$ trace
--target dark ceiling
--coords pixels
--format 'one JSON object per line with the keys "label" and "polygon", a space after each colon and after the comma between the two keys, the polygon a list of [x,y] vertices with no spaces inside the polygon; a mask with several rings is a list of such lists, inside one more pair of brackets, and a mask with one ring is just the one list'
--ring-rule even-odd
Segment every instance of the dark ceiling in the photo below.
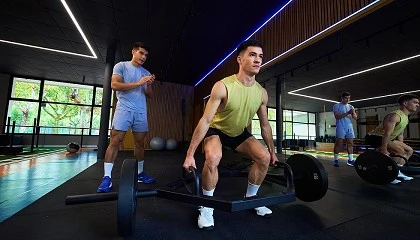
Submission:
{"label": "dark ceiling", "polygon": [[[145,65],[148,70],[156,75],[160,81],[193,85],[220,61],[265,20],[281,7],[285,1],[260,0],[257,5],[253,1],[223,0],[202,1],[193,0],[65,0],[69,6],[97,55],[99,59],[91,59],[0,43],[0,72],[73,82],[78,82],[85,78],[86,83],[102,84],[107,50],[111,46],[116,46],[116,61],[131,60],[131,47],[134,42],[143,40],[149,47],[149,57]],[[0,5],[0,39],[91,55],[89,49],[60,1],[56,0],[1,0]]]}
{"label": "dark ceiling", "polygon": [[[257,2],[232,0],[227,1],[169,0],[162,1],[140,0],[66,0],[98,58],[94,59],[3,43],[5,40],[83,54],[92,55],[89,49],[60,1],[42,0],[1,0],[0,5],[0,72],[21,76],[70,82],[102,85],[107,48],[115,46],[116,52],[116,62],[131,59],[131,46],[134,41],[143,41],[150,47],[149,54],[145,67],[157,76],[159,81],[178,83],[192,86],[287,1],[277,1],[261,0]],[[275,107],[275,82],[280,79],[283,93],[287,92],[377,66],[420,54],[420,0],[397,0],[392,3],[291,56],[275,65],[263,70],[256,78],[268,89],[270,99],[269,106]],[[416,90],[420,89],[419,79],[420,73],[420,57],[394,65],[300,91],[296,93],[337,101],[342,90],[352,92],[352,99],[359,99]],[[333,103],[289,94],[283,94],[282,100],[284,108],[315,112],[323,112],[323,104],[330,110]],[[395,96],[373,100],[352,103],[357,107],[361,107],[395,103]]]}

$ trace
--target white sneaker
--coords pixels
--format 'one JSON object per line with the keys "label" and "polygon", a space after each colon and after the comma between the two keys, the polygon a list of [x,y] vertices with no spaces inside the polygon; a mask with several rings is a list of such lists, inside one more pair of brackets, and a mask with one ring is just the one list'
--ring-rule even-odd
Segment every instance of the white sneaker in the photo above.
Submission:
{"label": "white sneaker", "polygon": [[256,208],[255,207],[256,214],[260,216],[267,217],[271,215],[272,213],[272,211],[268,208],[264,206]]}
{"label": "white sneaker", "polygon": [[391,182],[389,183],[393,184],[397,184],[401,183],[401,181],[397,179],[395,179]]}
{"label": "white sneaker", "polygon": [[198,223],[198,227],[201,229],[206,230],[210,230],[214,228],[213,208],[209,208],[201,206],[200,206],[198,210],[199,210]]}
{"label": "white sneaker", "polygon": [[397,177],[402,179],[406,181],[413,180],[413,177],[408,176],[404,175],[400,170]]}

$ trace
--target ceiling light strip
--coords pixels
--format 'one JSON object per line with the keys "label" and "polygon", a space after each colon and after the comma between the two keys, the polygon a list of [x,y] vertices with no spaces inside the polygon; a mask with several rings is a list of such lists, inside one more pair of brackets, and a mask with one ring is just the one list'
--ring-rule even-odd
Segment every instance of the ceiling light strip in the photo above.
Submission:
{"label": "ceiling light strip", "polygon": [[420,89],[416,90],[404,92],[397,93],[391,94],[380,96],[373,97],[361,99],[355,100],[350,101],[352,102],[359,102],[363,101],[376,99],[388,97],[400,95],[413,93],[418,92],[420,92]]}
{"label": "ceiling light strip", "polygon": [[78,56],[97,59],[97,56],[95,52],[89,42],[84,33],[73,14],[65,1],[66,0],[61,0],[61,2],[65,8],[70,17],[78,30],[89,49],[92,54],[93,55],[89,55],[72,52],[55,49],[44,47],[28,44],[11,41],[2,39],[0,39],[0,42],[5,43],[21,46],[44,50],[54,52],[61,53]]}
{"label": "ceiling light strip", "polygon": [[65,0],[61,0],[61,2],[65,8],[70,17],[81,35],[88,47],[91,52],[93,57],[96,58],[97,58],[97,56],[90,44],[83,31],[78,23],[71,10],[67,4]]}
{"label": "ceiling light strip", "polygon": [[[353,100],[350,101],[352,102],[358,102],[370,100],[378,99],[382,98],[395,96],[412,93],[419,92],[420,92],[420,89],[411,91],[396,93],[392,94],[384,95],[373,97],[361,99]],[[316,97],[302,94],[295,93],[293,92],[289,92],[288,94],[294,95],[307,98],[319,100],[328,102],[337,103],[338,101]]]}
{"label": "ceiling light strip", "polygon": [[82,54],[71,52],[65,51],[49,48],[43,47],[27,44],[10,41],[0,39],[0,42],[16,45],[20,46],[29,47],[37,49],[45,50],[55,52],[67,54],[73,55],[90,58],[96,58],[98,57],[94,56]]}
{"label": "ceiling light strip", "polygon": [[377,66],[363,70],[357,72],[342,76],[332,79],[322,82],[305,87],[288,92],[290,93],[300,91],[310,88],[325,84],[344,79],[350,77],[358,75],[364,73],[379,69],[390,66],[396,64],[404,62],[410,60],[420,57],[420,53],[416,55],[412,56],[402,59],[392,62]]}
{"label": "ceiling light strip", "polygon": [[[335,103],[339,102],[337,101],[332,100],[321,98],[315,97],[307,95],[300,94],[292,92],[287,93],[293,95],[294,95],[302,97],[314,99],[324,101]],[[352,102],[354,102],[353,100]]]}

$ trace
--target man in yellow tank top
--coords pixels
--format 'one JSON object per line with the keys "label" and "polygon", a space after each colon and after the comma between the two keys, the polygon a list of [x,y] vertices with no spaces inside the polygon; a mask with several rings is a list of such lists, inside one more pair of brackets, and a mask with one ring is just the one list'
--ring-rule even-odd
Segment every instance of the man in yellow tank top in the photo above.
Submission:
{"label": "man in yellow tank top", "polygon": [[[400,108],[390,113],[385,116],[382,123],[378,125],[376,129],[373,130],[366,135],[366,143],[378,149],[382,153],[388,155],[391,153],[405,157],[406,159],[410,158],[413,153],[413,149],[403,142],[403,138],[404,131],[409,122],[408,117],[411,112],[415,112],[419,106],[419,97],[413,94],[404,94],[399,97],[398,101]],[[405,160],[398,157],[391,158],[400,166],[405,165]],[[398,177],[404,180],[411,180],[414,179],[399,172]],[[395,179],[391,184],[396,184],[402,181]]]}
{"label": "man in yellow tank top", "polygon": [[[275,153],[271,127],[268,121],[267,112],[268,94],[255,79],[255,75],[259,72],[262,62],[263,52],[261,43],[255,40],[249,40],[242,43],[237,49],[237,62],[239,66],[238,73],[216,82],[213,87],[203,115],[195,129],[183,166],[187,171],[191,166],[196,167],[194,154],[200,142],[204,139],[205,162],[202,172],[202,190],[204,196],[213,196],[218,180],[218,168],[222,155],[222,146],[226,146],[251,158],[254,162],[249,172],[248,179],[248,185],[245,197],[255,196],[267,172],[269,164],[274,164],[278,161]],[[198,228],[207,230],[214,228],[213,209],[203,206],[199,206]],[[250,124],[256,112],[258,116],[261,128],[261,134],[269,150],[250,133],[246,129]],[[266,207],[259,207],[254,209],[258,216],[269,216],[272,212]]]}

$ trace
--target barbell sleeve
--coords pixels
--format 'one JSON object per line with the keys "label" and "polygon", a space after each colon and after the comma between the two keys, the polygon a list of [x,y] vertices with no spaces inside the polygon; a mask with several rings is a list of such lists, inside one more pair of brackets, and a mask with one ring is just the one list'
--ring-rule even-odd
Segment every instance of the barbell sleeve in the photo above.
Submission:
{"label": "barbell sleeve", "polygon": [[118,199],[118,192],[111,192],[107,193],[87,194],[81,195],[77,195],[67,196],[65,200],[65,204],[68,205],[72,205],[89,203],[100,202],[113,201]]}

